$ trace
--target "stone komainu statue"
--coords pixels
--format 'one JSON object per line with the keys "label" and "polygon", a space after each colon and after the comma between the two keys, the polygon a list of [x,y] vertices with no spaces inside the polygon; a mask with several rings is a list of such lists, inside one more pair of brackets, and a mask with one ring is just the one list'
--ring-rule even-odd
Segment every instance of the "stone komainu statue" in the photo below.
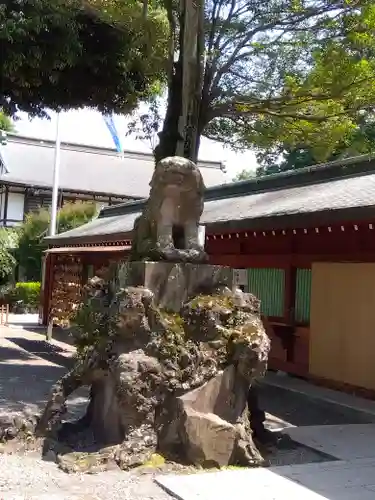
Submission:
{"label": "stone komainu statue", "polygon": [[199,221],[203,210],[205,188],[202,176],[198,168],[192,161],[178,157],[170,157],[162,160],[157,164],[150,184],[151,188],[150,195],[142,214],[134,223],[132,245],[130,260],[135,261],[141,261],[150,260],[155,261],[188,262],[200,263],[208,261],[207,255],[198,240]]}

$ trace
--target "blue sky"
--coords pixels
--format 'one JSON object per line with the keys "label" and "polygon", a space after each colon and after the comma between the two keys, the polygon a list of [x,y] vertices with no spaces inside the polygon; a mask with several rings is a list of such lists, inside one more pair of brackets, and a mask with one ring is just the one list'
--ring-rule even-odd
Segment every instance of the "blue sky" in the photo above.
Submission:
{"label": "blue sky", "polygon": [[[72,111],[61,114],[60,123],[61,140],[75,143],[108,147],[114,147],[111,136],[100,113],[92,110],[84,109],[77,111]],[[256,161],[254,153],[250,151],[243,153],[236,153],[227,148],[223,148],[222,145],[203,138],[200,149],[200,159],[205,160],[217,160],[225,163],[228,179],[231,180],[236,174],[244,169],[255,169]],[[55,139],[56,115],[52,115],[50,120],[34,119],[30,121],[26,114],[20,114],[21,119],[15,123],[16,132],[23,135],[45,139]],[[129,118],[121,116],[115,116],[115,123],[124,149],[136,151],[150,151],[150,145],[133,137],[125,135]]]}

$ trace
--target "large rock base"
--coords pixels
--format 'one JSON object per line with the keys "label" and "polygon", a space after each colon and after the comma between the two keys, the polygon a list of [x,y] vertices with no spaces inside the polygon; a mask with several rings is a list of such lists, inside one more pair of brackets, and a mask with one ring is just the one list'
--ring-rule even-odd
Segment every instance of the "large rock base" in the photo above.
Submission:
{"label": "large rock base", "polygon": [[242,465],[246,466],[263,464],[263,460],[252,440],[246,407],[248,390],[253,381],[265,372],[270,343],[259,316],[259,301],[252,295],[230,290],[231,269],[203,265],[158,263],[120,263],[112,270],[113,275],[105,279],[94,278],[87,287],[86,296],[76,318],[78,353],[75,367],[53,386],[50,398],[38,426],[38,433],[62,437],[61,426],[68,396],[81,385],[91,385],[91,399],[86,415],[73,432],[79,428],[88,430],[99,446],[117,445],[116,459],[121,467],[126,469],[143,464],[157,451],[175,460],[205,466]]}
{"label": "large rock base", "polygon": [[220,467],[232,464],[247,466],[252,465],[261,465],[265,462],[252,441],[246,405],[246,398],[248,386],[245,380],[239,380],[235,368],[231,365],[202,386],[186,394],[172,399],[170,406],[164,414],[165,422],[162,423],[159,434],[159,449],[167,454],[177,445],[185,460],[189,463],[206,467]]}

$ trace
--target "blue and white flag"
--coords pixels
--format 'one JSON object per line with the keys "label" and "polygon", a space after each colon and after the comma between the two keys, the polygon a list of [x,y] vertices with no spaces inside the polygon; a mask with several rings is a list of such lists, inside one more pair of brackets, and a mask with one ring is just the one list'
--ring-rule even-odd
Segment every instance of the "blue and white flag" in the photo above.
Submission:
{"label": "blue and white flag", "polygon": [[103,115],[103,118],[111,135],[116,148],[117,152],[122,153],[123,151],[116,127],[114,122],[113,115]]}

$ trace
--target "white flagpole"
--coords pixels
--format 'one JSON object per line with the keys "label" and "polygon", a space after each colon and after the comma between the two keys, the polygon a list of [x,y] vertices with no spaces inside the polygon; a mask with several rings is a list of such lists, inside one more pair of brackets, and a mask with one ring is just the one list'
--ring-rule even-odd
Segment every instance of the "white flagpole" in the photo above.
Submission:
{"label": "white flagpole", "polygon": [[50,236],[54,236],[56,234],[58,202],[59,186],[60,157],[60,148],[61,144],[60,133],[60,113],[57,113],[56,131],[55,146],[54,164],[53,183],[52,200],[51,215],[50,228],[49,232]]}
{"label": "white flagpole", "polygon": [[[49,232],[50,237],[56,235],[58,199],[59,183],[60,159],[60,148],[61,144],[60,133],[60,114],[58,111],[57,116],[56,126],[55,147],[54,161],[53,184],[52,197],[51,216]],[[49,343],[52,339],[53,329],[53,321],[50,317],[48,321],[48,326],[46,334],[46,339]]]}

